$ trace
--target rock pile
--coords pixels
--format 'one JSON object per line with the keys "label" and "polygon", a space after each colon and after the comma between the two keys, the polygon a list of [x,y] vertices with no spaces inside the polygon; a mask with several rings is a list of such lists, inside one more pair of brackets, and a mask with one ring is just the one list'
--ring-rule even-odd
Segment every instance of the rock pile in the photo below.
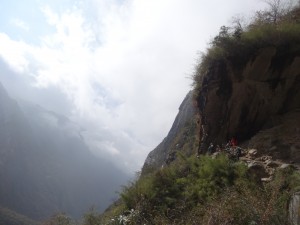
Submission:
{"label": "rock pile", "polygon": [[252,175],[258,179],[263,182],[268,182],[272,180],[274,175],[275,171],[279,169],[284,169],[290,167],[295,168],[293,169],[298,169],[296,165],[288,163],[286,163],[280,160],[273,160],[271,155],[265,155],[259,156],[258,153],[257,149],[250,149],[246,150],[243,150],[242,155],[239,159],[244,162],[248,165],[248,172]]}

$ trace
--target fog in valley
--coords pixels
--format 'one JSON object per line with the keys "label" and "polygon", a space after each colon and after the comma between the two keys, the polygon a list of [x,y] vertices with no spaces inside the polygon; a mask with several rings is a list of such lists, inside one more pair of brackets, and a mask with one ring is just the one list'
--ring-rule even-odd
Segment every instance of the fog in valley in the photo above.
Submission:
{"label": "fog in valley", "polygon": [[144,0],[67,0],[57,1],[37,0],[19,1],[15,0],[7,1],[0,0],[1,19],[0,24],[0,183],[0,206],[38,220],[46,218],[57,212],[64,211],[77,219],[94,205],[97,211],[102,211],[118,198],[117,192],[140,170],[148,153],[166,136],[178,111],[179,105],[191,88],[191,77],[200,50],[204,50],[212,35],[217,33],[219,29],[226,21],[230,22],[232,15],[249,14],[262,6],[262,1],[245,0],[242,5],[239,0],[221,1]]}

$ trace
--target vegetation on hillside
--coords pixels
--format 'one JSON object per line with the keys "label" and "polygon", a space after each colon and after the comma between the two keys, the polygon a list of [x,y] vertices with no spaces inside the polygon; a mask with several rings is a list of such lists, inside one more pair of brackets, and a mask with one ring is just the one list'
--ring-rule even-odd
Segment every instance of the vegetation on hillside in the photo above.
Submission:
{"label": "vegetation on hillside", "polygon": [[57,214],[42,225],[73,225],[77,224],[86,225],[154,225],[158,224],[165,225],[185,225],[208,224],[212,225],[227,224],[236,225],[240,224],[275,225],[290,224],[287,208],[292,194],[300,190],[300,174],[290,167],[278,170],[272,182],[264,183],[257,180],[252,173],[248,173],[247,166],[242,162],[230,160],[224,153],[214,158],[210,156],[191,157],[187,158],[179,154],[178,160],[167,166],[147,175],[140,177],[123,188],[121,199],[112,206],[102,215],[92,210],[85,215],[82,221],[77,223],[64,214]]}
{"label": "vegetation on hillside", "polygon": [[193,93],[197,94],[201,88],[204,76],[208,73],[212,66],[221,61],[231,62],[237,68],[243,68],[248,61],[259,52],[259,49],[272,46],[275,47],[282,52],[286,52],[292,54],[300,51],[300,4],[293,6],[285,4],[288,1],[274,0],[266,1],[270,6],[268,10],[258,11],[250,22],[246,25],[242,25],[242,19],[238,18],[235,18],[232,26],[221,26],[219,33],[211,42],[206,52],[201,54],[193,76],[195,92]]}
{"label": "vegetation on hillside", "polygon": [[169,166],[140,178],[125,188],[121,194],[122,199],[121,203],[112,210],[101,216],[92,213],[87,216],[98,222],[90,223],[84,223],[84,225],[102,224],[113,225],[123,225],[128,224],[132,225],[149,224],[180,224],[184,225],[195,224],[289,224],[286,208],[292,193],[299,188],[300,179],[299,174],[290,169],[282,170],[278,171],[275,178],[272,182],[264,184],[258,181],[247,172],[247,168],[243,163],[231,161],[226,155],[220,155],[215,158],[207,156],[185,158],[183,157]]}

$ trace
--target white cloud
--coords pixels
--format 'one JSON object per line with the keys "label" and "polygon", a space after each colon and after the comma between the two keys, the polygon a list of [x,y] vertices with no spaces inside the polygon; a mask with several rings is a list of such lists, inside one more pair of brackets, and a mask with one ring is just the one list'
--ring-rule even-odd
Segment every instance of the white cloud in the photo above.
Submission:
{"label": "white cloud", "polygon": [[13,70],[20,73],[25,72],[28,68],[29,61],[26,58],[26,50],[29,46],[27,44],[20,41],[18,42],[11,40],[9,36],[4,33],[0,33],[0,50],[1,48],[0,55],[1,57],[6,60]]}
{"label": "white cloud", "polygon": [[27,24],[22,20],[19,19],[19,18],[15,18],[11,20],[11,24],[26,31],[29,31],[30,29],[28,25],[29,24]]}
{"label": "white cloud", "polygon": [[55,32],[41,38],[42,42],[38,46],[10,39],[6,34],[0,32],[0,55],[17,71],[25,76],[30,75],[35,78],[35,86],[41,89],[53,86],[57,87],[65,93],[74,106],[71,117],[90,131],[85,135],[90,142],[93,149],[112,156],[123,163],[130,166],[130,170],[137,170],[142,164],[146,154],[160,142],[169,130],[182,100],[190,88],[191,79],[186,78],[192,74],[197,51],[205,49],[205,45],[213,35],[217,33],[220,26],[227,23],[231,16],[241,12],[246,12],[257,7],[252,0],[246,0],[242,3],[237,0],[230,0],[225,3],[215,0],[209,1],[189,0],[185,1],[179,0],[129,0],[125,1],[91,0],[86,8],[73,7],[62,13],[55,12],[49,7],[43,7],[42,11],[47,19],[48,24],[55,28]]}

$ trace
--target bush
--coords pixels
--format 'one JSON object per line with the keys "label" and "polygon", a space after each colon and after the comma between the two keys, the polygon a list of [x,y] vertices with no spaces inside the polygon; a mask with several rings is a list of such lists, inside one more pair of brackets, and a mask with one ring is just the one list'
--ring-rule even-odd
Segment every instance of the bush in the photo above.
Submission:
{"label": "bush", "polygon": [[179,182],[185,185],[185,197],[189,199],[193,204],[197,204],[199,202],[206,202],[213,198],[224,191],[227,188],[233,185],[236,180],[240,179],[245,176],[245,172],[244,165],[240,164],[233,163],[226,155],[221,155],[215,159],[207,156],[202,156],[199,160],[191,158],[188,164],[189,170],[188,176],[178,179]]}
{"label": "bush", "polygon": [[247,168],[243,163],[231,161],[226,155],[220,155],[214,159],[208,156],[186,158],[181,155],[178,160],[169,166],[141,178],[129,186],[125,187],[123,193],[121,194],[124,206],[123,211],[107,220],[108,222],[101,224],[119,225],[150,224],[180,224],[184,225],[193,224],[263,224],[268,225],[275,224],[289,224],[287,213],[287,205],[291,194],[300,187],[300,178],[299,174],[290,169],[277,172],[274,181],[263,185],[259,183],[247,176]]}
{"label": "bush", "polygon": [[208,223],[212,225],[223,224],[251,224],[274,225],[289,224],[287,206],[292,193],[300,186],[299,178],[294,178],[299,176],[299,173],[289,169],[288,170],[278,171],[273,181],[262,186],[258,185],[253,186],[246,183],[240,183],[236,185],[219,198],[211,202],[205,210],[205,215],[203,219],[203,223]]}
{"label": "bush", "polygon": [[91,209],[89,212],[84,215],[84,218],[83,225],[102,225],[99,214],[98,214],[93,210],[95,209]]}
{"label": "bush", "polygon": [[215,159],[208,156],[203,156],[199,159],[194,157],[188,158],[181,157],[182,159],[173,164],[154,173],[141,178],[130,186],[126,187],[121,195],[127,211],[134,209],[140,213],[135,219],[141,223],[147,221],[154,221],[156,217],[154,215],[158,214],[166,220],[171,220],[178,217],[200,204],[210,201],[223,192],[237,181],[246,176],[245,170],[245,166],[241,164],[231,162],[226,155],[221,155]]}

